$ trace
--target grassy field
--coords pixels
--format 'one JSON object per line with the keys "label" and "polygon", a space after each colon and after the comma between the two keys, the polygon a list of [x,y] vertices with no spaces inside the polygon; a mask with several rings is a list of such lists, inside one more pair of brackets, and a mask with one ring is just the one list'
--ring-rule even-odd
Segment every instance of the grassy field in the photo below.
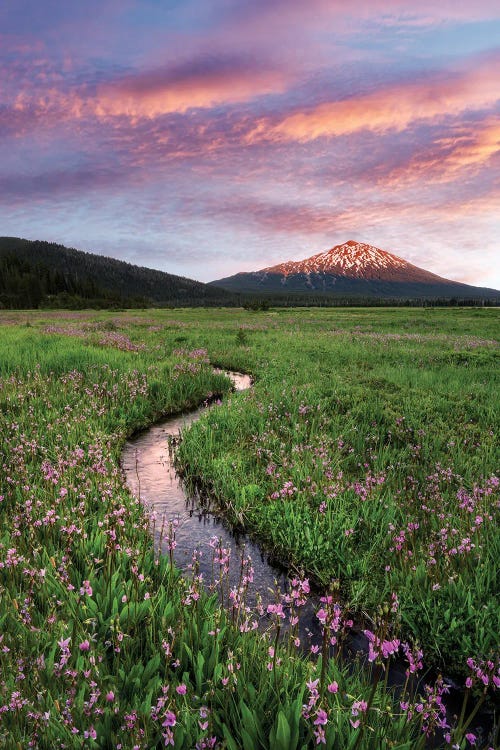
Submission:
{"label": "grassy field", "polygon": [[[2,529],[0,539],[2,705],[0,739],[6,747],[133,748],[174,747],[281,748],[419,748],[444,720],[440,699],[446,688],[438,678],[427,690],[393,699],[384,686],[387,663],[397,652],[407,654],[409,677],[417,668],[422,648],[427,662],[466,680],[465,707],[444,733],[445,746],[490,746],[469,733],[471,705],[480,705],[498,685],[498,586],[495,574],[500,553],[497,443],[494,432],[498,416],[498,311],[494,309],[376,309],[285,310],[256,313],[223,309],[93,313],[0,313],[0,440]],[[228,380],[213,374],[209,363],[252,373],[255,388],[225,401],[191,428],[180,445],[179,461],[187,477],[204,485],[236,525],[245,527],[289,566],[296,580],[288,600],[262,605],[270,626],[265,638],[252,631],[259,614],[244,611],[245,580],[235,598],[241,610],[227,616],[205,592],[197,574],[182,578],[167,559],[155,556],[143,507],[125,491],[118,463],[122,443],[134,429],[228,389]],[[310,659],[298,648],[292,628],[308,589],[307,579],[330,591],[317,614],[324,635],[318,658]],[[347,668],[329,647],[362,612],[372,643],[370,672]],[[284,618],[292,623],[289,639],[279,643]]]}

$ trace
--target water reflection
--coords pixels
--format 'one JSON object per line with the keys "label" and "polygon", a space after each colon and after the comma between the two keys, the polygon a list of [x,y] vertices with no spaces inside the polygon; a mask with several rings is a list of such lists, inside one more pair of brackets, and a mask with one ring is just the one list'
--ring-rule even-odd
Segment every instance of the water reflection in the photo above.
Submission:
{"label": "water reflection", "polygon": [[[228,582],[231,587],[238,585],[241,572],[241,556],[251,556],[253,571],[253,582],[249,592],[251,605],[259,594],[268,601],[277,582],[282,590],[285,585],[285,578],[283,570],[274,565],[246,535],[235,534],[220,515],[213,514],[197,493],[188,493],[174,466],[172,443],[179,439],[181,432],[202,416],[212,405],[196,409],[190,413],[172,416],[130,439],[126,444],[122,456],[122,465],[127,485],[131,492],[145,504],[153,520],[153,532],[156,546],[165,554],[170,554],[169,529],[175,526],[175,547],[173,554],[176,563],[183,571],[188,571],[192,562],[194,549],[198,551],[199,569],[207,583],[219,578],[218,564],[213,563],[214,550],[210,543],[214,536],[220,541],[220,546],[227,551],[232,563],[229,569]],[[251,377],[241,373],[227,372],[237,392],[251,388]]]}

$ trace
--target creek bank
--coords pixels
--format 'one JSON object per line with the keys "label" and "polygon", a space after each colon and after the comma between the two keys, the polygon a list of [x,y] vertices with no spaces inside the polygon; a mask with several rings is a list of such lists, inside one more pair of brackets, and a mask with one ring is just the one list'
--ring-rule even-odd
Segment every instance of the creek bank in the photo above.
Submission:
{"label": "creek bank", "polygon": [[[253,571],[252,595],[254,599],[258,592],[267,599],[277,583],[282,588],[285,584],[285,569],[269,559],[246,534],[235,533],[221,513],[212,512],[201,494],[187,491],[174,465],[174,447],[182,432],[203,415],[214,403],[180,414],[174,415],[132,436],[125,444],[122,454],[121,464],[129,490],[145,504],[152,519],[155,546],[165,554],[172,552],[175,563],[185,572],[192,569],[193,554],[197,549],[196,563],[205,581],[211,581],[214,575],[213,542],[214,537],[219,540],[221,549],[226,550],[228,557],[237,563],[230,566],[226,583],[232,587],[238,584],[241,556],[251,556]],[[251,387],[251,377],[241,373],[229,372],[235,391],[242,391]]]}
{"label": "creek bank", "polygon": [[[195,568],[211,591],[217,591],[222,602],[228,604],[230,590],[238,586],[241,579],[243,558],[249,556],[252,562],[253,578],[247,592],[246,606],[253,608],[261,601],[272,602],[274,597],[287,590],[289,569],[272,558],[245,533],[238,532],[228,522],[222,508],[213,507],[202,483],[194,483],[189,491],[175,467],[175,446],[180,439],[181,433],[217,403],[217,396],[192,411],[173,415],[132,436],[124,446],[121,463],[128,489],[144,503],[152,520],[152,531],[156,548],[164,554],[171,555],[176,564],[185,572],[191,574]],[[320,595],[316,590],[300,619],[300,638],[309,646],[317,646],[321,641],[321,629],[316,616]],[[344,656],[351,661],[360,660],[373,670],[373,666],[368,664],[369,641],[362,631],[367,621],[355,625],[343,647]],[[398,692],[406,682],[406,663],[401,657],[393,658],[390,664],[387,684]],[[491,708],[484,708],[477,716],[472,729],[480,735],[491,730],[494,720]],[[446,702],[450,718],[459,713],[463,692],[449,679],[445,679],[452,686]],[[251,376],[225,370],[236,392],[248,390],[252,385]],[[426,670],[418,681],[414,681],[414,689],[423,689],[424,682],[438,675]],[[428,747],[436,746],[429,742]]]}

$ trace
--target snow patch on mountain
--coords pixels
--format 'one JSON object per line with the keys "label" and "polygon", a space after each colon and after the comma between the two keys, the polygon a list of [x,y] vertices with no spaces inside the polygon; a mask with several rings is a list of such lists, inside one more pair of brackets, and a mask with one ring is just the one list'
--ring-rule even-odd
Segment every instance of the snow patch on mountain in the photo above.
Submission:
{"label": "snow patch on mountain", "polygon": [[286,277],[293,274],[329,274],[345,276],[353,278],[373,278],[379,272],[401,271],[405,269],[416,268],[404,260],[392,254],[367,244],[350,240],[345,243],[336,246],[325,252],[322,252],[302,261],[290,261],[263,269],[262,273],[280,274]]}

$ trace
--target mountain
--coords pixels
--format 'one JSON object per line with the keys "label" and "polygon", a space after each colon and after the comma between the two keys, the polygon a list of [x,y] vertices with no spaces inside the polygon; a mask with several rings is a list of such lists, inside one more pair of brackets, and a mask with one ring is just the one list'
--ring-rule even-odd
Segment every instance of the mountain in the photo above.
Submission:
{"label": "mountain", "polygon": [[51,307],[70,308],[146,307],[152,305],[177,307],[222,306],[231,307],[243,305],[252,309],[265,309],[271,304],[277,306],[299,306],[361,304],[373,305],[410,304],[418,300],[434,300],[434,305],[456,300],[462,303],[500,304],[500,292],[462,284],[442,278],[417,267],[396,256],[366,244],[350,241],[302,261],[291,261],[250,273],[242,273],[207,284],[95,254],[84,252],[53,243],[0,236],[0,309]]}
{"label": "mountain", "polygon": [[279,294],[284,293],[313,293],[332,296],[375,297],[389,299],[416,298],[471,299],[500,298],[500,291],[472,286],[443,278],[416,266],[395,255],[367,244],[350,240],[302,261],[289,261],[254,272],[241,273],[209,283],[234,292]]}
{"label": "mountain", "polygon": [[182,277],[159,271],[137,266],[118,260],[69,248],[53,243],[9,237],[0,237],[0,308],[29,308],[43,306],[70,307],[96,306],[100,307],[121,306],[146,306],[152,304],[179,306],[234,305],[233,296],[224,290]]}

